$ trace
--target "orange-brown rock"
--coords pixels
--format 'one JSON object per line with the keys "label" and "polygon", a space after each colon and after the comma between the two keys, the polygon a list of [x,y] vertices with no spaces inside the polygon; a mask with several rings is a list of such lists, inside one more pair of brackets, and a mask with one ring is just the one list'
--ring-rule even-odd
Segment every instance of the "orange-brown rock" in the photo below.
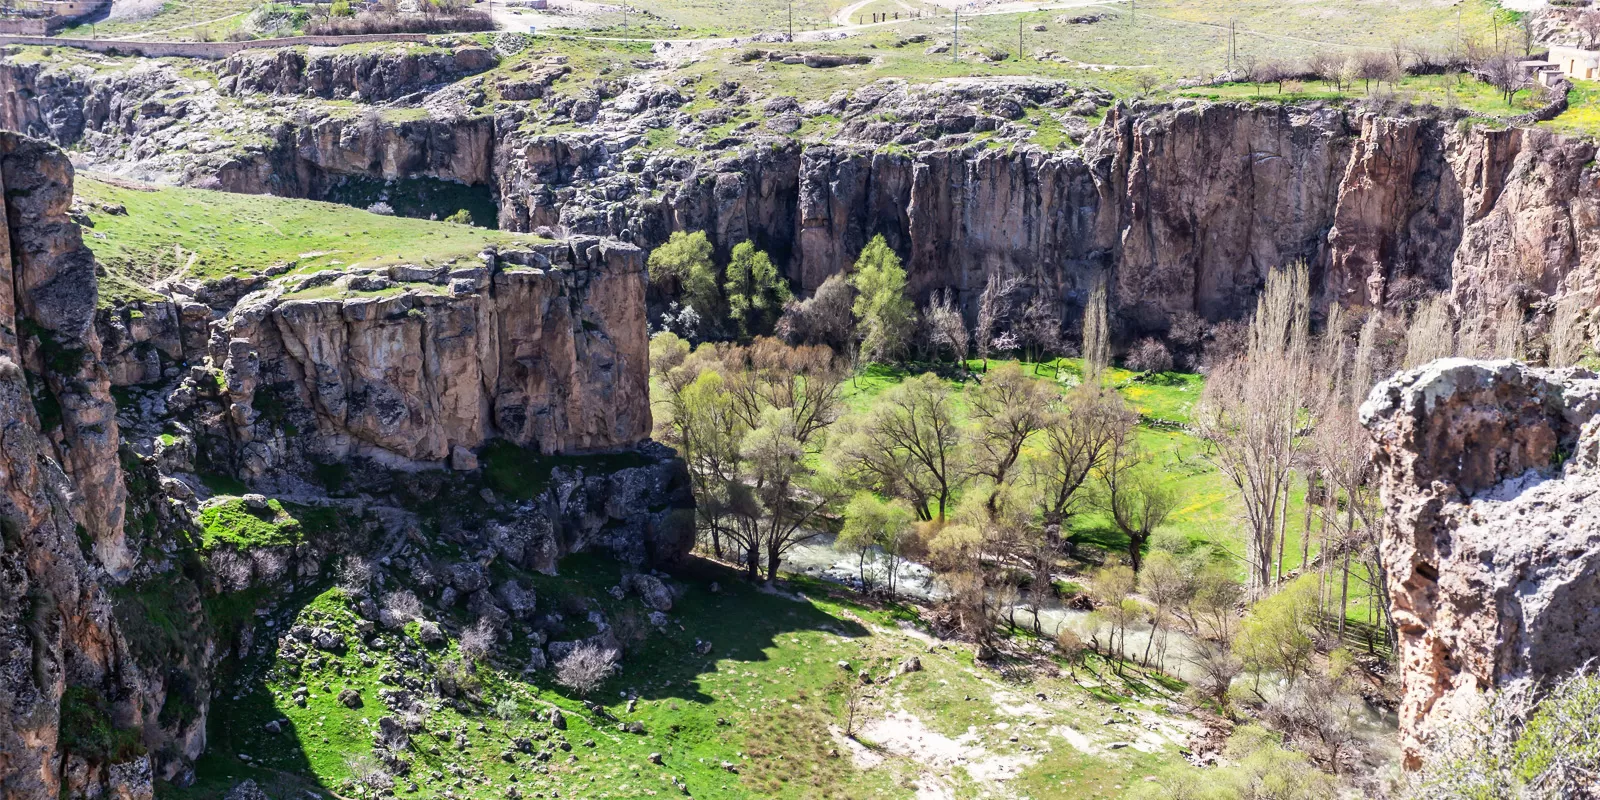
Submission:
{"label": "orange-brown rock", "polygon": [[1482,362],[1451,358],[1400,374],[1376,386],[1360,413],[1372,434],[1385,511],[1381,550],[1399,642],[1403,693],[1399,726],[1408,764],[1416,767],[1430,738],[1442,727],[1473,713],[1484,691],[1520,682],[1546,685],[1600,656],[1600,508],[1600,377],[1585,370],[1540,370],[1508,361]]}

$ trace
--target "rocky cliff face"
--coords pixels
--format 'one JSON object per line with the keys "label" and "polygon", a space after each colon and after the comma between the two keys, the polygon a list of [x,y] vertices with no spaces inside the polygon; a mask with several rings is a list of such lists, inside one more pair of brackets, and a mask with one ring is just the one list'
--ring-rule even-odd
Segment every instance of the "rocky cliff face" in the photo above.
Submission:
{"label": "rocky cliff face", "polygon": [[[549,88],[568,68],[556,62],[472,79],[401,99],[422,108],[358,113],[284,95],[364,92],[452,74],[441,64],[423,68],[402,55],[251,53],[222,67],[221,88],[158,63],[100,75],[29,65],[0,65],[0,84],[14,90],[0,105],[0,123],[77,145],[110,168],[227,190],[322,198],[344,178],[434,178],[491,188],[505,230],[551,230],[623,239],[649,249],[675,230],[706,229],[721,252],[748,238],[773,255],[803,291],[848,266],[869,238],[880,234],[906,259],[912,288],[921,295],[948,287],[970,305],[992,272],[1019,277],[1056,302],[1069,325],[1089,283],[1109,272],[1124,335],[1162,331],[1176,312],[1221,320],[1246,313],[1267,271],[1299,258],[1309,262],[1323,299],[1360,307],[1408,303],[1436,291],[1454,290],[1468,333],[1509,304],[1521,309],[1536,333],[1556,299],[1598,291],[1591,144],[1541,131],[1464,126],[1448,111],[1347,106],[1179,103],[1110,107],[1109,96],[1059,83],[1021,79],[950,81],[923,87],[889,79],[805,105],[787,97],[753,98],[733,84],[700,89],[719,105],[692,114],[682,111],[688,91],[647,78],[568,96]],[[1034,133],[1018,123],[1025,114],[1045,117],[1078,147],[1049,150],[1027,146]],[[798,142],[793,132],[818,117],[838,117],[840,132],[826,144]],[[682,150],[645,150],[648,130],[676,128]],[[762,116],[713,141],[713,128],[757,104]],[[582,123],[580,132],[545,133],[545,123]]]}
{"label": "rocky cliff face", "polygon": [[495,56],[486,48],[471,46],[442,50],[420,45],[390,45],[378,50],[350,52],[335,48],[286,49],[267,51],[244,51],[227,59],[219,68],[224,90],[234,94],[306,95],[327,98],[348,98],[365,102],[392,101],[490,69],[498,62]]}
{"label": "rocky cliff face", "polygon": [[[264,657],[275,645],[256,620],[295,591],[327,585],[335,560],[375,552],[422,564],[420,515],[482,559],[550,572],[567,552],[602,549],[637,567],[676,560],[692,545],[692,502],[682,462],[661,446],[636,448],[649,433],[643,254],[631,245],[589,238],[546,244],[449,267],[324,273],[274,281],[265,275],[159,286],[163,299],[97,312],[95,262],[71,219],[72,167],[61,151],[42,141],[0,132],[0,178],[4,207],[0,257],[0,795],[10,800],[149,800],[159,781],[185,786],[206,746],[207,716],[222,662]],[[281,510],[262,497],[214,498],[215,480],[241,480],[292,499],[302,521],[288,541],[229,538],[207,514],[221,503],[269,523]],[[563,463],[504,500],[483,489],[478,449],[498,438],[518,469],[537,461],[537,453],[603,449],[623,454]],[[334,466],[361,488],[329,498],[316,473]],[[499,595],[483,595],[472,607],[494,619],[507,618]],[[444,498],[483,506],[483,516],[438,513]]]}
{"label": "rocky cliff face", "polygon": [[[139,664],[119,631],[108,590],[128,577],[134,558],[123,527],[124,483],[118,455],[118,424],[91,322],[96,299],[94,262],[68,217],[73,171],[64,154],[45,143],[4,132],[0,137],[0,178],[4,181],[5,227],[0,243],[0,413],[0,573],[0,795],[24,798],[52,798],[92,791],[124,798],[150,798],[153,774],[148,745],[168,739],[156,719],[164,677]],[[99,738],[86,734],[86,728],[114,732]]]}
{"label": "rocky cliff face", "polygon": [[1068,317],[1095,276],[1109,271],[1125,324],[1159,332],[1178,311],[1218,320],[1245,314],[1268,270],[1300,258],[1310,263],[1324,301],[1363,307],[1407,301],[1453,287],[1470,320],[1512,302],[1536,311],[1551,297],[1592,289],[1598,279],[1581,256],[1600,246],[1589,230],[1591,144],[1538,131],[1462,129],[1446,118],[1386,115],[1346,108],[1180,104],[1160,107],[1114,108],[1074,151],[1003,150],[977,146],[890,153],[849,143],[805,146],[793,142],[734,150],[715,160],[636,155],[599,135],[501,139],[495,164],[504,228],[550,227],[627,237],[648,246],[677,229],[705,229],[721,249],[748,238],[770,251],[807,291],[847,266],[870,237],[880,234],[906,259],[911,287],[920,294],[949,287],[970,303],[993,272],[1025,278],[1032,289],[1058,299]]}
{"label": "rocky cliff face", "polygon": [[[86,68],[62,69],[45,64],[0,62],[0,85],[9,89],[0,100],[0,127],[83,149],[98,167],[145,179],[241,192],[319,198],[342,178],[352,176],[385,180],[425,176],[472,185],[490,184],[494,127],[488,116],[466,114],[454,106],[435,117],[402,109],[389,116],[375,109],[365,113],[320,104],[314,97],[321,91],[410,89],[411,82],[438,76],[419,67],[408,70],[402,57],[360,67],[318,69],[316,60],[299,72],[278,62],[226,61],[218,78],[194,77],[165,62],[146,61],[126,70],[98,74]],[[308,82],[298,94],[312,94],[314,99],[231,95],[238,85],[255,81],[263,91]],[[279,59],[302,58],[294,50]]]}
{"label": "rocky cliff face", "polygon": [[[629,244],[581,239],[528,251],[485,254],[485,263],[454,269],[395,268],[388,276],[321,276],[247,295],[217,326],[211,362],[220,365],[232,436],[240,445],[240,471],[254,480],[306,454],[328,463],[359,454],[400,465],[470,459],[470,452],[495,437],[550,453],[625,448],[647,438],[651,426],[648,404],[648,337],[644,317],[644,254]],[[319,286],[327,279],[358,291],[354,296],[317,298]],[[283,434],[285,420],[297,422],[301,442]]]}
{"label": "rocky cliff face", "polygon": [[1381,556],[1388,574],[1392,613],[1398,629],[1404,695],[1400,712],[1402,742],[1413,767],[1427,741],[1441,726],[1472,714],[1482,691],[1520,682],[1549,684],[1600,655],[1600,541],[1600,376],[1584,370],[1543,370],[1508,362],[1476,362],[1453,358],[1399,375],[1375,387],[1361,414],[1375,441],[1374,462],[1379,471],[1385,511]]}

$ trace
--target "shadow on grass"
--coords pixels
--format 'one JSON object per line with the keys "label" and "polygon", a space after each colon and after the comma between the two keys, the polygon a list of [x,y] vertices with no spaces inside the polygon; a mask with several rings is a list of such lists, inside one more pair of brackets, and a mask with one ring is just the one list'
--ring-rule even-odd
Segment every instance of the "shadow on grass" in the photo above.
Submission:
{"label": "shadow on grass", "polygon": [[[795,697],[822,697],[838,674],[832,657],[819,657],[789,642],[805,632],[821,632],[845,641],[870,634],[862,624],[833,616],[809,599],[748,584],[735,569],[692,556],[672,572],[677,593],[668,623],[629,645],[620,669],[588,698],[605,706],[610,719],[588,711],[583,698],[555,684],[553,670],[520,672],[532,651],[532,630],[513,622],[514,637],[488,665],[476,668],[482,694],[430,714],[430,729],[475,731],[469,753],[442,752],[432,737],[413,736],[411,780],[444,768],[478,750],[490,752],[508,747],[513,728],[523,735],[547,726],[532,713],[553,706],[568,714],[568,741],[599,740],[602,751],[636,759],[651,751],[700,755],[692,765],[685,754],[678,767],[697,785],[731,781],[715,766],[748,745],[732,723],[770,701],[787,709]],[[250,616],[256,642],[269,641],[268,651],[227,667],[219,678],[209,724],[207,753],[196,765],[196,784],[183,790],[164,786],[159,796],[188,800],[220,797],[243,779],[255,780],[272,798],[303,797],[307,791],[338,797],[353,759],[371,761],[376,719],[393,714],[378,693],[398,687],[384,676],[396,668],[389,652],[312,653],[330,665],[289,676],[276,658],[276,639],[294,621],[333,620],[347,607],[337,591],[324,582],[280,602],[270,618]],[[492,569],[497,581],[515,578],[536,592],[541,616],[554,611],[567,621],[553,638],[572,641],[597,631],[587,612],[601,611],[611,626],[638,625],[647,613],[636,596],[615,597],[607,590],[619,584],[626,567],[608,556],[583,553],[564,558],[556,576],[531,573],[496,562]],[[461,605],[428,613],[457,635],[474,619]],[[491,758],[480,766],[497,785],[514,780],[514,766]],[[520,700],[515,721],[496,716],[495,702],[508,696]],[[347,710],[335,700],[346,686],[359,691],[363,707]],[[616,719],[643,722],[649,737],[616,731]],[[309,687],[310,707],[295,707],[289,698],[296,685]],[[425,684],[413,693],[431,701],[436,697],[430,676],[411,672]],[[429,654],[434,670],[454,656],[454,647]],[[861,605],[861,610],[894,616],[897,607]],[[761,677],[718,680],[719,669]],[[643,702],[634,712],[627,710],[628,698]],[[410,634],[380,632],[387,638]]]}

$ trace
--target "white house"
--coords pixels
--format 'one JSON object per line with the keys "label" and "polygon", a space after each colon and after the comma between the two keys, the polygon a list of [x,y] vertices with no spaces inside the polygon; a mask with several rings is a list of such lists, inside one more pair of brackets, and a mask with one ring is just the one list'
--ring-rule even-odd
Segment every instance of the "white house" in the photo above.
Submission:
{"label": "white house", "polygon": [[1593,80],[1600,79],[1600,51],[1589,50],[1559,45],[1550,45],[1547,61],[1556,65],[1568,79]]}

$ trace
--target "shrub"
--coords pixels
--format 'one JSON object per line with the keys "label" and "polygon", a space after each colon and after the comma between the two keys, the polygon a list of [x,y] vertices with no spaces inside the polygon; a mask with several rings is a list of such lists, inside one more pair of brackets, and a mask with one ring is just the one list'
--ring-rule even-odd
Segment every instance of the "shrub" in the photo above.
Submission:
{"label": "shrub", "polygon": [[[333,4],[328,17],[310,21],[306,27],[306,33],[312,35],[365,35],[389,33],[443,33],[493,30],[493,22],[487,13],[467,10],[419,14],[383,12],[385,11],[353,13],[345,0],[339,0]],[[345,7],[344,13],[338,13],[341,5]]]}
{"label": "shrub", "polygon": [[1535,704],[1535,691],[1524,685],[1488,695],[1478,715],[1456,721],[1439,734],[1421,772],[1417,797],[1517,797],[1548,798],[1586,795],[1566,795],[1560,789],[1587,786],[1600,771],[1600,675],[1588,668],[1560,682]]}
{"label": "shrub", "polygon": [[489,655],[492,650],[497,638],[497,634],[491,622],[486,618],[480,618],[472,627],[464,631],[460,639],[459,646],[463,655],[473,660],[481,660]]}
{"label": "shrub", "polygon": [[605,682],[617,668],[618,652],[612,649],[603,648],[593,643],[583,643],[576,648],[557,665],[556,676],[557,683],[574,691],[581,696],[587,696]]}
{"label": "shrub", "polygon": [[456,212],[446,217],[444,221],[455,224],[462,225],[471,226],[475,224],[471,212],[467,209],[461,209]]}
{"label": "shrub", "polygon": [[401,591],[391,593],[385,596],[383,607],[380,612],[380,619],[386,627],[395,628],[403,627],[407,623],[421,618],[423,611],[422,605],[416,595],[410,591]]}
{"label": "shrub", "polygon": [[1165,344],[1155,338],[1146,338],[1137,343],[1126,359],[1126,365],[1131,369],[1144,372],[1156,373],[1170,371],[1174,365],[1173,359]]}
{"label": "shrub", "polygon": [[137,729],[118,729],[112,721],[107,699],[103,693],[83,687],[67,687],[61,702],[59,737],[62,749],[81,756],[92,763],[97,762],[121,763],[133,760],[146,752]]}

